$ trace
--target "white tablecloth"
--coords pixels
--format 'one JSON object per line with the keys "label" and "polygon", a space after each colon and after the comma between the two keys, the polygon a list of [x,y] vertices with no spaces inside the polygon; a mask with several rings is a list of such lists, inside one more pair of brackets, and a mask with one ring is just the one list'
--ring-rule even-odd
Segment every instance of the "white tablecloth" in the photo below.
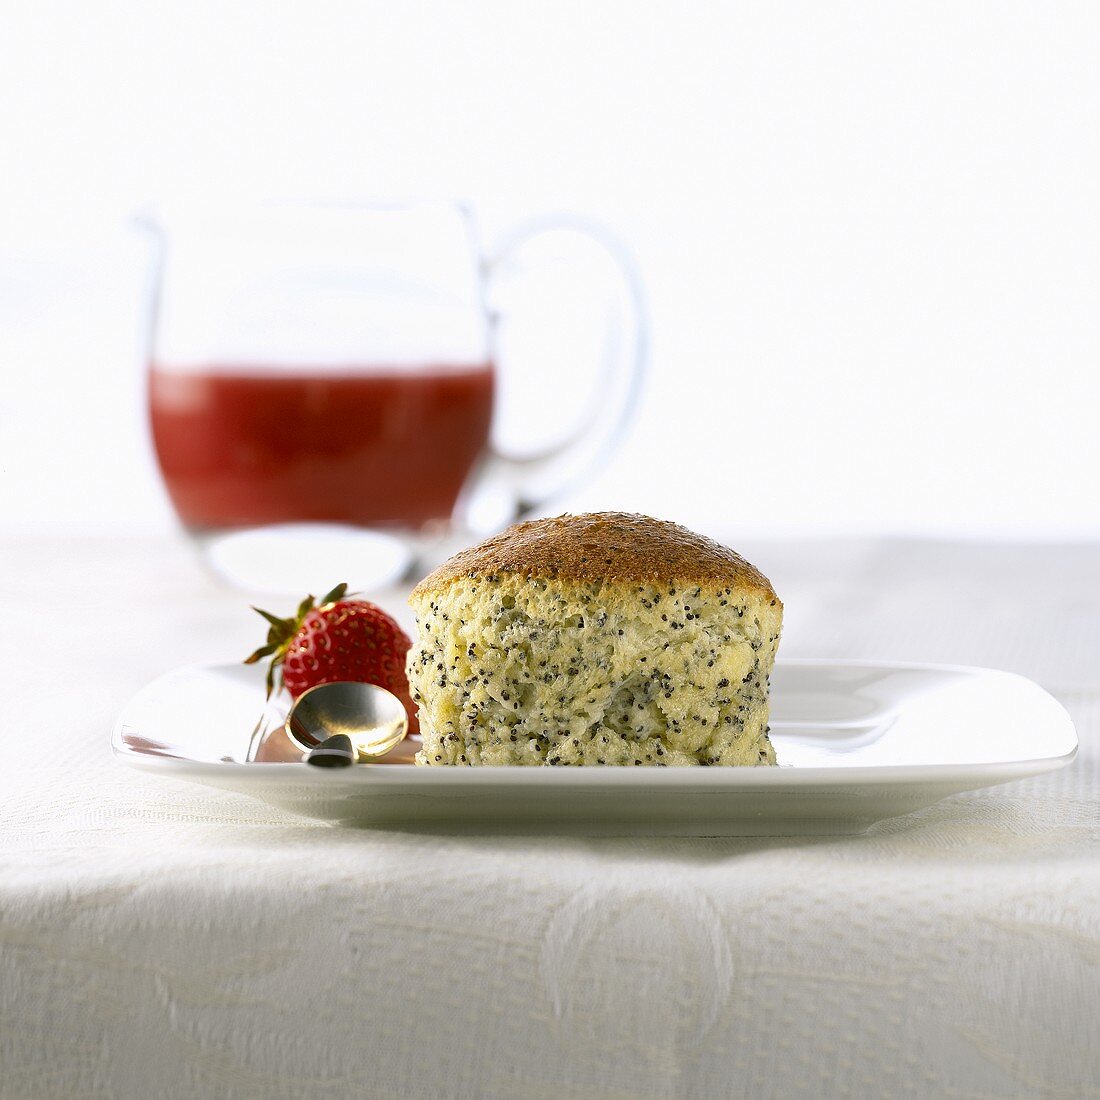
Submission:
{"label": "white tablecloth", "polygon": [[3,724],[0,740],[0,1092],[2,1097],[505,1097],[523,1100],[809,1096],[1100,1097],[1100,548],[905,542],[848,542],[743,547],[775,583],[788,608],[783,654],[880,657],[985,664],[1028,674],[1056,694],[1075,716],[1083,749],[1075,766],[1050,775],[960,797],[853,837],[731,840],[460,837],[357,831],[291,819],[247,798],[133,772],[112,760],[107,739],[116,710],[144,682],[179,663],[238,657],[252,646],[259,623],[238,598],[209,584],[177,542],[37,536],[2,541]]}

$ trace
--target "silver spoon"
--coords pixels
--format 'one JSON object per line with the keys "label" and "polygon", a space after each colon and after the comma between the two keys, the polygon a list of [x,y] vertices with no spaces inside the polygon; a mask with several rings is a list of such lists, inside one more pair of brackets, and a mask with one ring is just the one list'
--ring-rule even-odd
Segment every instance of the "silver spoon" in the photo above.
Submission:
{"label": "silver spoon", "polygon": [[377,685],[355,682],[332,682],[310,688],[296,699],[283,726],[289,739],[306,753],[310,753],[330,738],[339,735],[347,735],[360,761],[369,761],[386,755],[405,738],[408,727],[408,718],[403,704],[393,693]]}

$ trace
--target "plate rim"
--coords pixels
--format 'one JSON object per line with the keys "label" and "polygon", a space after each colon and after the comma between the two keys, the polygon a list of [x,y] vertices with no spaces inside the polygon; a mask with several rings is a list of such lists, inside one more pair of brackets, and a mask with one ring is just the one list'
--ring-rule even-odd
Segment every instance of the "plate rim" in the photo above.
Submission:
{"label": "plate rim", "polygon": [[771,767],[743,766],[700,768],[609,768],[500,766],[477,768],[439,768],[386,764],[363,764],[351,769],[321,770],[301,762],[235,761],[205,761],[136,751],[123,741],[127,712],[135,699],[162,681],[183,673],[237,668],[237,662],[195,662],[175,667],[150,680],[126,700],[112,727],[111,746],[117,760],[140,770],[175,774],[200,781],[250,776],[247,782],[262,781],[300,785],[307,774],[311,784],[366,789],[374,785],[465,788],[557,784],[561,786],[647,788],[657,784],[670,788],[732,791],[781,787],[818,789],[978,782],[981,787],[1044,773],[1069,765],[1079,753],[1079,740],[1073,720],[1060,701],[1033,679],[1007,670],[962,664],[862,658],[779,657],[776,666],[883,669],[991,675],[1021,681],[1044,694],[1058,712],[1073,743],[1066,753],[1031,757],[1021,760],[911,764],[864,764],[820,767],[791,765]]}

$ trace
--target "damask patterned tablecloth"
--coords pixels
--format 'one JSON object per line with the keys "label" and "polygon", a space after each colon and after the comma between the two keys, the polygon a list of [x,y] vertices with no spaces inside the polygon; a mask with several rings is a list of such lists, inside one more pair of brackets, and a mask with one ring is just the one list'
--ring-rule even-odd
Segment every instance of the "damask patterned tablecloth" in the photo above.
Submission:
{"label": "damask patterned tablecloth", "polygon": [[1100,1086],[1100,547],[851,541],[740,546],[772,579],[788,607],[782,654],[906,659],[992,665],[1031,676],[1055,694],[1074,716],[1083,748],[1075,765],[1053,774],[961,796],[850,838],[612,839],[447,836],[352,830],[294,819],[241,796],[130,771],[113,760],[107,742],[116,711],[141,684],[179,663],[236,657],[252,647],[256,626],[240,599],[208,582],[174,540],[0,535],[5,718],[0,738],[0,1097],[507,1097],[515,1100],[732,1097],[1092,1097]]}

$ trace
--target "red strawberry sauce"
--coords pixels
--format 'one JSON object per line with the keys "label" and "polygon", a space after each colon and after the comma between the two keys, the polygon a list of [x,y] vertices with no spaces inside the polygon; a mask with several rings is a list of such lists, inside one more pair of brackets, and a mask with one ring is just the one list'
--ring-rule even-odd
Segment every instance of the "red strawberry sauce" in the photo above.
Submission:
{"label": "red strawberry sauce", "polygon": [[428,365],[411,371],[371,368],[291,372],[214,366],[201,370],[175,371],[154,366],[150,378],[150,411],[155,449],[171,500],[184,523],[198,530],[297,521],[331,521],[366,526],[401,525],[415,528],[450,517],[461,489],[488,440],[495,381],[491,364],[450,367]]}

